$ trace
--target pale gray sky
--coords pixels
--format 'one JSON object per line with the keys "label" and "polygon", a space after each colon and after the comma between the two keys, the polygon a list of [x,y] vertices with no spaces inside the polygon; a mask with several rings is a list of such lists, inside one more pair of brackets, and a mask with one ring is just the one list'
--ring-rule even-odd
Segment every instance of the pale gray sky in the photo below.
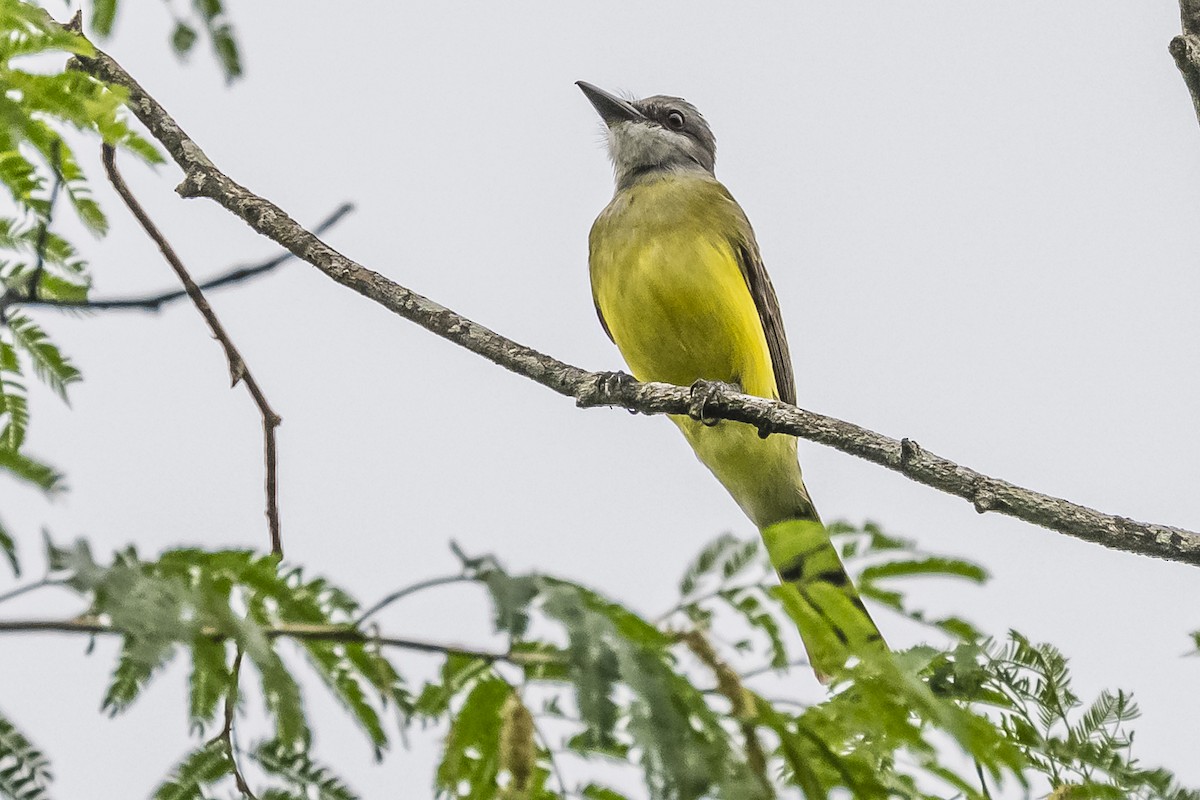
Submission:
{"label": "pale gray sky", "polygon": [[[167,52],[165,6],[127,2],[108,50],[157,97],[227,173],[311,223],[348,198],[359,207],[328,239],[350,257],[507,335],[589,369],[618,368],[620,359],[595,322],[586,276],[586,232],[612,190],[595,114],[572,82],[687,97],[705,113],[718,137],[717,173],[748,211],[779,294],[795,361],[800,405],[901,437],[990,474],[1134,518],[1200,529],[1198,251],[1200,129],[1166,46],[1180,24],[1174,0],[1014,2],[556,4],[232,2],[248,77],[227,91],[206,54],[183,68]],[[647,612],[668,606],[684,562],[716,533],[754,531],[665,420],[586,410],[435,338],[299,264],[212,299],[279,413],[283,527],[287,555],[371,600],[399,585],[455,568],[446,543],[580,579]],[[36,389],[29,449],[67,470],[72,492],[56,504],[2,483],[3,520],[22,537],[28,569],[37,573],[36,533],[43,523],[61,539],[87,535],[100,553],[134,542],[147,554],[180,543],[264,547],[259,417],[243,390],[229,391],[223,357],[192,308],[178,304],[159,316],[36,314],[86,373],[68,408]],[[959,612],[997,634],[1011,626],[1066,650],[1085,697],[1104,687],[1134,690],[1144,710],[1136,752],[1200,785],[1198,660],[1182,658],[1200,621],[1197,570],[1108,551],[971,507],[844,454],[801,442],[807,482],[825,518],[872,519],[933,549],[982,561],[996,577],[985,590],[914,583],[914,594],[935,610]],[[105,642],[89,657],[80,638],[5,638],[0,666],[1,703],[54,758],[59,797],[139,796],[188,747],[181,669],[173,669],[128,713],[112,721],[96,713],[114,648]],[[152,172],[125,159],[125,174],[197,275],[275,252],[215,204],[174,197],[175,168]],[[307,694],[319,720],[319,750],[368,797],[428,797],[432,733],[374,767],[367,746],[319,690]],[[100,296],[173,285],[167,266],[97,181],[114,223],[111,237],[89,250]],[[384,616],[389,631],[487,643],[486,603],[478,596],[449,588]],[[47,598],[4,607],[5,616],[72,610]],[[880,620],[897,646],[912,631]]]}

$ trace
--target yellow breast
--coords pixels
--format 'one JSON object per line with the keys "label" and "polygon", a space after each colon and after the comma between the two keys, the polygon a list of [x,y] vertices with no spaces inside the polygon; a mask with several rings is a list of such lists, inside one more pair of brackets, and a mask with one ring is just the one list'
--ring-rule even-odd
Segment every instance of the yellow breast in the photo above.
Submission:
{"label": "yellow breast", "polygon": [[745,218],[721,185],[711,178],[686,175],[669,175],[622,190],[596,221],[590,236],[590,268],[592,289],[596,305],[634,377],[686,386],[698,379],[719,380],[741,386],[748,393],[766,397],[777,396],[769,351],[758,312],[738,263],[738,240]]}

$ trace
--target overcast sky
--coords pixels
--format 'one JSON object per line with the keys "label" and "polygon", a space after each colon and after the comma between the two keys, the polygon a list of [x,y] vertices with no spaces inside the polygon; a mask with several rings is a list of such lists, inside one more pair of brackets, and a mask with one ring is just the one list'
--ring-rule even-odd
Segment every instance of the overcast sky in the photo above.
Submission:
{"label": "overcast sky", "polygon": [[[1198,529],[1200,127],[1165,45],[1180,26],[1174,0],[1020,2],[559,4],[229,2],[245,54],[246,78],[227,90],[206,53],[181,67],[168,52],[166,5],[125,2],[110,50],[230,175],[310,224],[347,199],[359,208],[327,238],[346,255],[515,339],[589,369],[621,366],[593,313],[586,272],[586,231],[612,192],[596,114],[572,83],[582,78],[610,89],[683,95],[701,108],[718,136],[717,173],[749,213],[780,298],[796,369],[799,404],[921,445],[991,475],[1133,518]],[[371,601],[392,588],[455,568],[446,542],[584,581],[648,613],[669,606],[683,564],[716,533],[754,531],[665,419],[574,408],[570,402],[438,339],[296,262],[269,277],[210,298],[284,421],[280,434],[281,507],[286,555]],[[223,357],[190,305],[159,314],[35,315],[86,373],[68,408],[35,389],[29,450],[66,470],[72,491],[56,503],[2,480],[0,508],[35,576],[40,526],[62,539],[86,535],[100,554],[133,542],[148,555],[177,544],[266,548],[259,416],[243,390],[230,391]],[[912,593],[930,608],[1057,643],[1070,656],[1082,695],[1117,687],[1134,691],[1143,708],[1135,752],[1200,785],[1200,660],[1183,658],[1200,617],[1196,568],[1117,553],[996,515],[978,516],[968,504],[846,455],[801,441],[806,480],[823,517],[876,521],[930,549],[982,561],[995,575],[985,590],[915,582]],[[139,797],[188,747],[182,669],[173,669],[125,715],[110,721],[97,713],[114,643],[87,657],[82,638],[5,638],[0,659],[0,703],[54,759],[58,797]],[[214,203],[176,198],[177,169],[148,170],[125,157],[125,174],[197,276],[276,252]],[[308,692],[321,751],[366,797],[429,797],[434,751],[427,733],[374,767],[365,742],[319,690]],[[168,268],[105,188],[94,156],[87,154],[113,233],[89,249],[98,297],[173,286]],[[388,632],[488,643],[486,602],[470,590],[448,588],[383,616]],[[72,612],[68,601],[50,595],[4,606],[5,617]],[[913,644],[911,630],[880,616],[893,645]]]}

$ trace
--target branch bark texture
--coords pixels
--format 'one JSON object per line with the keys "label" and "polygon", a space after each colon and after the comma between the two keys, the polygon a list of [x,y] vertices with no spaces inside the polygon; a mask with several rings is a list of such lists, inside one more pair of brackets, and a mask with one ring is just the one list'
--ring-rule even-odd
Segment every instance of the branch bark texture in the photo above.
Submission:
{"label": "branch bark texture", "polygon": [[1168,46],[1168,50],[1174,59],[1188,89],[1192,99],[1194,109],[1200,122],[1200,0],[1180,0],[1181,21],[1182,33],[1172,39]]}
{"label": "branch bark texture", "polygon": [[[208,197],[257,230],[334,280],[432,332],[511,371],[575,400],[580,407],[613,406],[649,414],[696,414],[698,405],[704,416],[738,421],[756,426],[762,435],[787,434],[823,444],[898,472],[915,481],[969,501],[979,513],[995,511],[1110,548],[1200,566],[1200,534],[1175,527],[1141,522],[1108,514],[988,476],[934,454],[907,439],[894,439],[843,421],[775,401],[742,394],[725,385],[682,387],[658,383],[639,383],[625,376],[585,371],[513,341],[345,257],[299,225],[278,206],[246,189],[217,168],[160,104],[108,55],[98,50],[94,57],[73,59],[76,68],[129,91],[128,106],[184,172],[185,178],[176,190],[184,197]],[[1185,0],[1199,7],[1200,0]]]}

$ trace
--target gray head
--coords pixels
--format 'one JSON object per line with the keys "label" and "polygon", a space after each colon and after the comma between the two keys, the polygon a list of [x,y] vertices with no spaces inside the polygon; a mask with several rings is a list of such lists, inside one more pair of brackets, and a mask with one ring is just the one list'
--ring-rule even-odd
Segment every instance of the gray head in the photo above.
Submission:
{"label": "gray head", "polygon": [[624,100],[580,80],[578,85],[603,119],[608,131],[608,149],[614,164],[619,188],[643,175],[664,170],[701,170],[712,175],[715,161],[715,139],[708,125],[695,106],[681,98],[659,95],[631,101]]}

